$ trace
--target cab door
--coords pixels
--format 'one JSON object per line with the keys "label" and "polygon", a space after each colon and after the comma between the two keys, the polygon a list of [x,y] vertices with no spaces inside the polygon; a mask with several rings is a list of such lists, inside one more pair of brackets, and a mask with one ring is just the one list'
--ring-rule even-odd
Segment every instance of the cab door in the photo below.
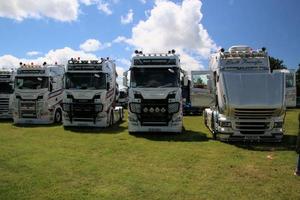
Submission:
{"label": "cab door", "polygon": [[213,105],[214,105],[214,96],[212,90],[212,86],[211,71],[192,71],[191,74],[191,99],[191,103],[192,107],[207,108]]}

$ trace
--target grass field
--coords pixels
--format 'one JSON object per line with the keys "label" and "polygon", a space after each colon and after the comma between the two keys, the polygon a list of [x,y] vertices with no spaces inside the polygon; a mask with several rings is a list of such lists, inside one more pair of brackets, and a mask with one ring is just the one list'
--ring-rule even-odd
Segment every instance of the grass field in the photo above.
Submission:
{"label": "grass field", "polygon": [[286,117],[286,135],[282,144],[231,144],[214,141],[208,131],[204,126],[202,117],[198,116],[184,117],[185,133],[178,135],[151,134],[133,135],[128,134],[126,121],[112,128],[99,131],[88,130],[67,131],[60,126],[17,127],[8,122],[0,122],[0,199],[6,200],[21,199],[137,199],[248,199],[300,199],[300,178],[293,175],[296,159],[294,148],[298,126],[297,114],[300,110],[289,110]]}

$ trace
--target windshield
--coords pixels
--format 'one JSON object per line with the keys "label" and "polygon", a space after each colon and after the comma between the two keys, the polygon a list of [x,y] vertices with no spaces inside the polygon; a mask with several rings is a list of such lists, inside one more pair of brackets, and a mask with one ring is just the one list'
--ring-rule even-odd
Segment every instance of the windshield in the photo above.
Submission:
{"label": "windshield", "polygon": [[66,73],[66,89],[91,89],[89,90],[98,89],[106,89],[106,74],[102,73]]}
{"label": "windshield", "polygon": [[8,82],[0,82],[0,93],[5,94],[12,94],[13,92],[13,88],[12,83]]}
{"label": "windshield", "polygon": [[178,87],[179,85],[180,76],[179,69],[175,67],[170,67],[172,68],[133,68],[131,72],[131,87],[135,88],[136,87]]}
{"label": "windshield", "polygon": [[48,85],[49,81],[48,77],[16,77],[15,84],[16,82],[16,89],[37,89],[48,88]]}

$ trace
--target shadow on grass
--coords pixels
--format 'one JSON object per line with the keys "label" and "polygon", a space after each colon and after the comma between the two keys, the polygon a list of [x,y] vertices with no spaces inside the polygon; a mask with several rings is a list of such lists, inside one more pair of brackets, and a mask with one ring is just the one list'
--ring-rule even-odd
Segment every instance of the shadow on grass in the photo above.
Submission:
{"label": "shadow on grass", "polygon": [[205,142],[209,140],[209,139],[205,133],[196,132],[191,130],[186,130],[184,129],[182,133],[169,133],[163,132],[165,133],[159,132],[155,133],[149,132],[131,133],[129,134],[139,138],[144,138],[149,140],[158,141],[178,142]]}
{"label": "shadow on grass", "polygon": [[284,135],[282,142],[278,143],[260,143],[242,142],[244,143],[238,142],[232,142],[228,144],[234,145],[237,147],[249,150],[256,151],[295,151],[297,136],[295,135]]}
{"label": "shadow on grass", "polygon": [[53,123],[51,124],[13,124],[13,126],[21,128],[35,128],[50,127],[55,127],[63,125],[60,123]]}
{"label": "shadow on grass", "polygon": [[0,123],[13,123],[13,119],[0,119]]}
{"label": "shadow on grass", "polygon": [[65,130],[75,133],[82,134],[118,134],[124,132],[127,128],[128,127],[119,126],[125,121],[121,121],[117,123],[110,127],[105,128],[101,128],[95,127],[96,128],[90,127],[64,127]]}

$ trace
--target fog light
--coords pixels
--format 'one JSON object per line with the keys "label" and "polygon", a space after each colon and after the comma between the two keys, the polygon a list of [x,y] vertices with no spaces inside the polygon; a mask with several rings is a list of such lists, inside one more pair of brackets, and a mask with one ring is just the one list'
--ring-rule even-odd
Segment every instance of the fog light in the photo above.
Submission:
{"label": "fog light", "polygon": [[231,122],[227,121],[219,121],[219,126],[224,127],[231,127]]}
{"label": "fog light", "polygon": [[283,126],[283,122],[274,122],[274,128],[282,128]]}

